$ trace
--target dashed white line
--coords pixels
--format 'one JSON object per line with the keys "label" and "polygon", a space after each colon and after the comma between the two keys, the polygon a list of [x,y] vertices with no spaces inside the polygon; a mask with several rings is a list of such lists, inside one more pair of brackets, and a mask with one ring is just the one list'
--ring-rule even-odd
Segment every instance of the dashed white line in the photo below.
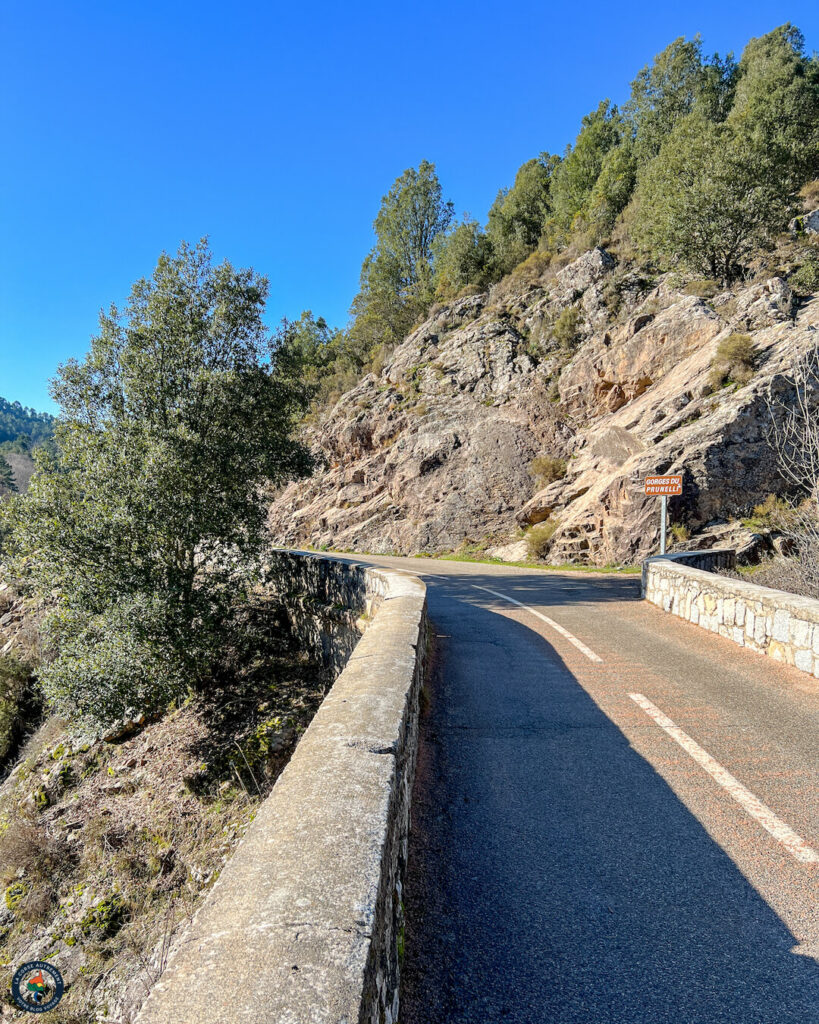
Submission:
{"label": "dashed white line", "polygon": [[805,863],[819,863],[819,854],[762,802],[646,697],[638,693],[629,693],[630,698],[637,704],[703,768],[760,824],[798,861]]}
{"label": "dashed white line", "polygon": [[485,591],[499,598],[522,608],[530,614],[544,622],[566,639],[590,660],[596,663],[602,663],[602,659],[586,645],[557,622],[547,616],[509,596],[483,586],[472,584],[474,588]]}

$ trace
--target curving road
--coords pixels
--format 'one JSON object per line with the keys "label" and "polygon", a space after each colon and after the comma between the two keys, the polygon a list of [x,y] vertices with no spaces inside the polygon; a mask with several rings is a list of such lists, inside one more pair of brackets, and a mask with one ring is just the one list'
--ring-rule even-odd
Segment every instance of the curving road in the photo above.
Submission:
{"label": "curving road", "polygon": [[366,558],[425,578],[436,645],[422,726],[406,895],[407,931],[400,1022],[408,1024],[816,1024],[819,1013],[819,683],[670,616],[639,600],[639,578],[555,573],[434,560]]}

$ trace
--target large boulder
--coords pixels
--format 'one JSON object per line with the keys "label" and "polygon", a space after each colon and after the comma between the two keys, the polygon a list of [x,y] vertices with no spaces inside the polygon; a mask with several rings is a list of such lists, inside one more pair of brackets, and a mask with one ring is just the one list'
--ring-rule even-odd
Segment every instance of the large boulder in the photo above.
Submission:
{"label": "large boulder", "polygon": [[559,293],[566,297],[579,298],[587,289],[601,281],[609,271],[615,267],[616,262],[612,256],[602,248],[598,247],[591,250],[569,264],[557,273],[557,280],[559,287]]}
{"label": "large boulder", "polygon": [[774,277],[750,287],[740,294],[737,300],[735,310],[731,318],[731,324],[736,330],[755,331],[790,319],[792,315],[793,297],[790,287],[782,277]]}
{"label": "large boulder", "polygon": [[792,232],[797,233],[803,233],[809,235],[815,235],[819,234],[819,209],[816,209],[793,219],[789,226]]}

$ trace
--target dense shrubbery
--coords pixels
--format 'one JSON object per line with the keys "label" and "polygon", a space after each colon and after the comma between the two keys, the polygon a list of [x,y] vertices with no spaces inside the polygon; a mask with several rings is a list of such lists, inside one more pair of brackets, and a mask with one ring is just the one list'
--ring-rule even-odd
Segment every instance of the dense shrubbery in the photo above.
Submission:
{"label": "dense shrubbery", "polygon": [[62,410],[54,451],[37,451],[38,469],[25,496],[11,497],[1,507],[11,571],[51,607],[44,626],[45,663],[39,673],[44,692],[57,708],[107,721],[130,710],[156,710],[204,680],[231,642],[253,579],[254,564],[264,542],[265,505],[260,485],[282,482],[309,469],[309,456],[290,436],[305,407],[306,387],[292,378],[289,346],[271,341],[262,321],[268,283],[251,270],[237,270],[227,263],[213,267],[206,244],[161,257],[151,279],[137,282],[123,313],[114,308],[100,317],[100,332],[84,362],[70,361],[61,367],[52,391]]}
{"label": "dense shrubbery", "polygon": [[0,655],[0,767],[4,766],[6,759],[12,750],[16,735],[21,730],[20,712],[25,700],[26,691],[31,674],[30,668],[11,654]]}
{"label": "dense shrubbery", "polygon": [[803,263],[789,276],[789,283],[797,295],[809,295],[819,291],[819,252],[811,252],[806,257]]}
{"label": "dense shrubbery", "polygon": [[562,310],[552,326],[551,333],[555,341],[566,351],[571,351],[577,342],[579,326],[582,318],[580,310],[575,306],[570,306]]}

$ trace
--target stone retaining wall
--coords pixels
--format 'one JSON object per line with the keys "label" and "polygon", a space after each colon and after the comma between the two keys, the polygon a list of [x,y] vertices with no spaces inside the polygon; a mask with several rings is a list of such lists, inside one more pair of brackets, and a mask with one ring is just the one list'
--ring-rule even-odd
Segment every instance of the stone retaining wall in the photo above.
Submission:
{"label": "stone retaining wall", "polygon": [[[400,957],[403,946],[402,885],[406,866],[411,792],[416,759],[419,693],[423,678],[426,637],[425,587],[418,579],[305,554],[276,553],[273,567],[286,587],[295,626],[314,639],[321,623],[331,623],[321,637],[330,663],[349,658],[246,835],[199,910],[137,1018],[138,1024],[309,1024],[393,1024],[397,1017]],[[362,615],[368,626],[353,650],[355,623]]]}
{"label": "stone retaining wall", "polygon": [[267,577],[286,608],[291,631],[300,639],[305,647],[317,654],[324,668],[335,678],[345,666],[361,637],[364,627],[372,618],[381,601],[386,585],[386,578],[361,566],[299,552],[278,550],[272,553],[269,561]]}
{"label": "stone retaining wall", "polygon": [[685,560],[696,557],[695,564],[708,565],[707,556],[711,556],[713,565],[726,564],[717,556],[732,555],[732,552],[696,552],[683,555],[652,558],[643,563],[643,597],[662,609],[744,646],[796,667],[819,677],[819,601],[791,594],[695,568]]}

